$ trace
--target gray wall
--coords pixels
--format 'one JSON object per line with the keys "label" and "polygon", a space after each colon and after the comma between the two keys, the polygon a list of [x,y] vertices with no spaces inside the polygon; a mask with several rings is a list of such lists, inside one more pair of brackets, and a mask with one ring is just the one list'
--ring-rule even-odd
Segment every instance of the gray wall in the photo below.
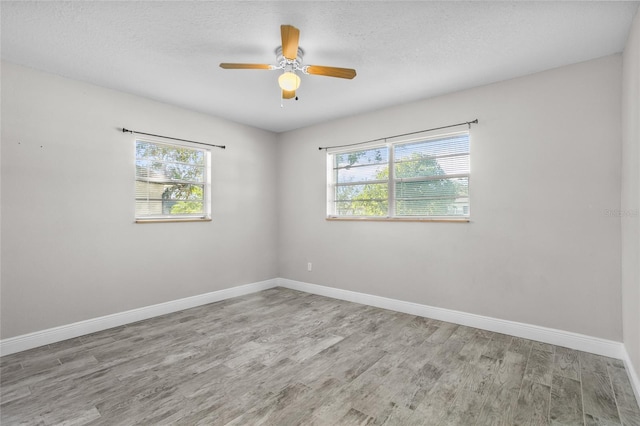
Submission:
{"label": "gray wall", "polygon": [[[1,338],[5,338],[127,310],[277,277],[276,168],[276,137],[270,133],[164,104],[39,72],[12,64],[2,63],[1,141],[2,207]],[[134,224],[134,158],[133,136],[117,131],[122,127],[227,145],[227,150],[214,149],[212,153],[213,222],[204,223]]]}
{"label": "gray wall", "polygon": [[623,62],[623,94],[622,123],[623,135],[622,158],[622,202],[621,206],[622,236],[622,280],[623,314],[624,342],[637,374],[640,374],[640,219],[638,215],[640,210],[640,48],[640,13],[636,13],[633,25],[625,48]]}
{"label": "gray wall", "polygon": [[[279,275],[285,278],[558,329],[619,341],[622,337],[620,275],[620,219],[605,214],[620,207],[621,109],[621,55],[616,55],[474,89],[361,115],[282,134],[279,139],[279,218],[280,222]],[[326,157],[317,147],[350,143],[475,119],[480,122],[471,129],[471,223],[425,223],[347,222],[325,221]],[[313,262],[313,272],[306,271],[308,261]]]}
{"label": "gray wall", "polygon": [[[591,335],[618,341],[622,340],[621,297],[621,220],[604,212],[620,208],[622,57],[618,55],[277,135],[137,97],[7,64],[2,65],[2,290],[2,338],[270,278],[281,277]],[[325,156],[317,146],[354,142],[477,118],[481,121],[472,130],[472,223],[329,222],[325,220]],[[133,224],[133,195],[133,138],[116,130],[121,126],[228,145],[227,151],[213,151],[213,223]],[[313,262],[313,272],[306,272],[307,261]]]}

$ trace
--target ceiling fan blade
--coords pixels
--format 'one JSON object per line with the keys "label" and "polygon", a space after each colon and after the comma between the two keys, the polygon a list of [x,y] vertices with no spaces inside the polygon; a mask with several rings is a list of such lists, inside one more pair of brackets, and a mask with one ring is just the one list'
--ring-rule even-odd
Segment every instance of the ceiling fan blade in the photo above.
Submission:
{"label": "ceiling fan blade", "polygon": [[282,98],[285,99],[291,99],[295,97],[295,90],[292,91],[282,90]]}
{"label": "ceiling fan blade", "polygon": [[272,69],[272,65],[264,64],[259,64],[237,63],[220,63],[220,67],[224,69],[268,69],[266,70]]}
{"label": "ceiling fan blade", "polygon": [[292,60],[297,59],[300,30],[290,25],[281,25],[282,52],[283,56],[287,59]]}
{"label": "ceiling fan blade", "polygon": [[347,68],[343,68],[322,66],[311,65],[305,68],[308,74],[326,76],[348,79],[353,79],[356,75],[356,70]]}

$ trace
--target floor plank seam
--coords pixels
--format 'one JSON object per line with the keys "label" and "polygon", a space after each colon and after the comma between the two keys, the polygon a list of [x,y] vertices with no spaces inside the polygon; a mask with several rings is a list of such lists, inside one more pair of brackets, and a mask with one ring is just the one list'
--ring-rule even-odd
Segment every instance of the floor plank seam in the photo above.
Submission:
{"label": "floor plank seam", "polygon": [[581,399],[582,406],[583,410],[583,425],[587,426],[586,425],[586,413],[584,401],[584,392],[582,376],[582,366],[580,357],[578,357],[578,368],[579,366],[578,373],[580,381]]}
{"label": "floor plank seam", "polygon": [[522,380],[518,394],[518,398],[517,399],[519,400],[521,395],[525,380],[526,376],[526,373],[528,369],[529,363],[531,356],[531,352],[533,351],[533,347],[532,345],[529,349],[526,363],[525,363],[523,380]]}
{"label": "floor plank seam", "polygon": [[619,418],[621,423],[623,423],[623,418],[622,414],[620,410],[620,407],[618,403],[617,398],[610,371],[609,370],[609,366],[607,365],[606,371],[609,383],[612,393],[616,407],[618,415]]}

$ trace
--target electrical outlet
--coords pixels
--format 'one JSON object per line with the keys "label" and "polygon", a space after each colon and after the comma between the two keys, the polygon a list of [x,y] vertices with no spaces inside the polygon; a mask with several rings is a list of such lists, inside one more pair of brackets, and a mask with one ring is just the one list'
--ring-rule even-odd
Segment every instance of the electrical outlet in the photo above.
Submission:
{"label": "electrical outlet", "polygon": [[310,262],[309,261],[307,265],[307,269],[310,273],[312,270],[312,263]]}

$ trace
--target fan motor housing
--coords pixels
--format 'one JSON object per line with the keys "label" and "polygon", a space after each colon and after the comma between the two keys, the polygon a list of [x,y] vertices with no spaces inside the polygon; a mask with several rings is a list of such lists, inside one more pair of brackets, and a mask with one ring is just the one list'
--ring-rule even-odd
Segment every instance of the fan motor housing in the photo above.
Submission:
{"label": "fan motor housing", "polygon": [[295,60],[291,61],[283,56],[282,51],[283,51],[282,46],[280,46],[275,50],[276,56],[276,62],[277,64],[288,63],[296,62],[298,66],[301,66],[303,61],[304,52],[302,48],[298,47],[297,52],[297,56]]}

